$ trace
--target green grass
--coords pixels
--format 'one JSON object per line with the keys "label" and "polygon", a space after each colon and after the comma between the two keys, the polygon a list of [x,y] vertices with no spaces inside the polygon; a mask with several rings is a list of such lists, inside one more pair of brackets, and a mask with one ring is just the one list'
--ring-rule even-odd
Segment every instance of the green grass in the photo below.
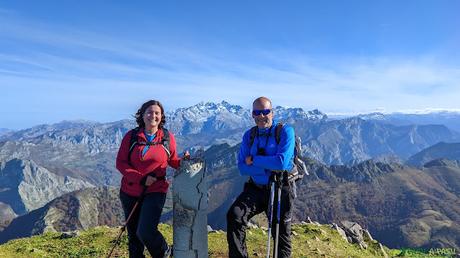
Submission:
{"label": "green grass", "polygon": [[[47,233],[38,236],[10,241],[0,246],[0,257],[105,257],[110,249],[119,231],[117,228],[99,227],[80,232],[77,236],[62,239],[62,233]],[[307,225],[293,225],[293,257],[383,257],[378,242],[374,241],[369,243],[369,249],[361,249],[358,245],[346,243],[336,231],[325,225],[305,224]],[[267,234],[263,229],[250,229],[247,233],[247,244],[250,257],[264,257],[266,253]],[[227,257],[226,232],[218,231],[208,234],[209,257]],[[386,252],[393,257],[449,257],[447,256],[434,256],[420,250],[392,250],[385,248]],[[126,232],[125,232],[120,245],[116,250],[114,257],[128,257]],[[168,243],[172,244],[172,229],[170,225],[161,224],[160,229]]]}
{"label": "green grass", "polygon": [[432,258],[438,258],[455,257],[455,250],[449,249],[432,249],[428,250],[418,249],[412,249],[408,248],[406,249],[396,250],[392,250],[390,253],[391,256],[396,257],[404,257],[419,258],[423,258],[427,257]]}

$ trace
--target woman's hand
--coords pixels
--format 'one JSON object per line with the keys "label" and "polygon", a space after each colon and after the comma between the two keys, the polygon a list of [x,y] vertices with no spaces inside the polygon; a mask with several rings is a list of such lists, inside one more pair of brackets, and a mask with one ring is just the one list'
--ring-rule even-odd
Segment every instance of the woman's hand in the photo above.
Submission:
{"label": "woman's hand", "polygon": [[156,177],[154,177],[149,175],[147,176],[146,177],[144,185],[146,186],[149,186],[155,182],[157,181]]}

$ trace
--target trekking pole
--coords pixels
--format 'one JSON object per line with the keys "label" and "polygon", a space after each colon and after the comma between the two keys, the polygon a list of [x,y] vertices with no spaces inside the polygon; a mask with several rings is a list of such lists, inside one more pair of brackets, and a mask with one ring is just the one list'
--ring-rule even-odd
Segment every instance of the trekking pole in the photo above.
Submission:
{"label": "trekking pole", "polygon": [[282,178],[282,174],[275,176],[275,180],[277,180],[276,185],[278,189],[277,194],[277,213],[276,224],[274,244],[274,258],[276,258],[278,257],[279,229],[280,220],[281,196],[281,190]]}
{"label": "trekking pole", "polygon": [[107,257],[108,258],[110,258],[112,254],[116,247],[117,246],[120,244],[121,237],[123,233],[126,229],[127,225],[132,217],[137,208],[142,201],[145,193],[148,187],[144,185],[143,188],[142,192],[140,196],[134,205],[132,209],[120,231],[110,252]]}
{"label": "trekking pole", "polygon": [[272,181],[270,184],[270,196],[269,203],[268,220],[268,232],[267,253],[266,258],[269,258],[270,256],[270,250],[271,232],[273,216],[273,210],[274,198],[274,194],[275,188],[274,190],[275,184],[273,180]]}

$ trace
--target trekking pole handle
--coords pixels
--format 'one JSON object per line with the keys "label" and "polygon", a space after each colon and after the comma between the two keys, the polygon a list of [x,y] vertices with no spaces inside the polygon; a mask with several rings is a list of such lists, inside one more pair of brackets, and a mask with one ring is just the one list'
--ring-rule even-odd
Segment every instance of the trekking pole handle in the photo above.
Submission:
{"label": "trekking pole handle", "polygon": [[273,170],[271,176],[271,180],[276,183],[280,183],[282,180],[284,171],[282,170]]}

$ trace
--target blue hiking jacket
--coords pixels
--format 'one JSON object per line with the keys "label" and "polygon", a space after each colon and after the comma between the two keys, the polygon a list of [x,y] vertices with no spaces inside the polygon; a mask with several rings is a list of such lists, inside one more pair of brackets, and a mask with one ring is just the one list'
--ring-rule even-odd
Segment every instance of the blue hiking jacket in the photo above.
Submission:
{"label": "blue hiking jacket", "polygon": [[[256,184],[268,185],[269,178],[272,170],[282,170],[291,171],[294,165],[293,161],[295,144],[295,136],[294,129],[290,126],[285,124],[281,131],[279,144],[276,143],[275,135],[276,123],[274,120],[271,129],[259,129],[259,135],[255,134],[254,143],[250,147],[250,139],[251,129],[247,130],[244,134],[238,157],[238,167],[241,175],[249,175]],[[246,157],[250,155],[253,157],[253,164],[248,166],[245,162]],[[257,149],[262,147],[265,151],[265,156],[257,155]]]}

